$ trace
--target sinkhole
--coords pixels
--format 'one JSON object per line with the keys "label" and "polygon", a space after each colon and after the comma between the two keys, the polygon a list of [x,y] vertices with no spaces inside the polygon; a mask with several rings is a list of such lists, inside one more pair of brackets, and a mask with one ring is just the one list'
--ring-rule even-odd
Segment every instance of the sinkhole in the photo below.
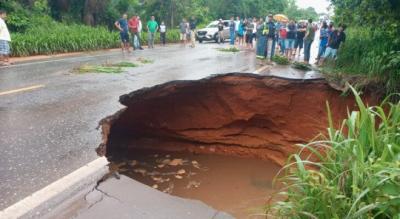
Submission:
{"label": "sinkhole", "polygon": [[[279,189],[279,185],[273,185],[273,178],[290,155],[298,150],[297,144],[307,143],[319,134],[324,134],[328,125],[327,114],[327,102],[337,126],[346,117],[348,110],[357,109],[352,95],[345,95],[334,89],[323,79],[300,80],[241,73],[230,73],[193,81],[176,81],[138,90],[120,97],[120,103],[127,107],[101,121],[103,140],[97,151],[100,155],[107,157],[119,172],[161,191],[186,198],[198,199],[217,209],[225,211],[239,218],[260,214],[267,203],[276,200],[275,194]],[[376,103],[379,98],[366,92],[363,96],[365,102]]]}

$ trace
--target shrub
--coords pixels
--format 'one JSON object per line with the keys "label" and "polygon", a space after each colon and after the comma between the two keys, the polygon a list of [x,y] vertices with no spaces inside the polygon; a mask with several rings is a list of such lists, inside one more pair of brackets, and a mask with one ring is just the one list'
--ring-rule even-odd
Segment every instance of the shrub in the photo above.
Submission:
{"label": "shrub", "polygon": [[[352,87],[360,111],[351,112],[339,130],[335,128],[329,111],[329,123],[328,136],[305,145],[300,145],[301,151],[290,158],[290,163],[283,170],[285,174],[280,180],[286,187],[286,192],[282,192],[286,197],[285,201],[276,203],[271,210],[281,218],[393,218],[400,218],[400,138],[399,134],[400,120],[400,102],[395,104],[384,102],[381,106],[371,107],[366,107]],[[303,150],[311,152],[318,161],[308,158],[301,159]]]}
{"label": "shrub", "polygon": [[[55,22],[51,22],[45,25],[30,29],[23,33],[18,33],[12,34],[12,40],[11,44],[12,50],[12,56],[23,56],[49,54],[72,52],[95,50],[103,49],[116,48],[120,46],[119,32],[111,32],[103,27],[91,27],[83,25],[67,25]],[[179,32],[176,30],[171,30],[167,32],[167,42],[175,42],[179,41]],[[142,33],[142,44],[147,44],[147,33]],[[160,37],[158,33],[156,35],[156,43],[160,42]]]}
{"label": "shrub", "polygon": [[276,56],[273,56],[272,61],[273,61],[280,65],[288,65],[290,63],[289,59],[286,58],[286,57],[278,55],[274,55]]}
{"label": "shrub", "polygon": [[350,28],[346,31],[347,37],[346,41],[340,48],[334,71],[350,74],[360,74],[380,78],[385,83],[387,92],[398,92],[400,89],[400,41],[397,34],[382,28],[371,29],[363,27],[358,27],[356,28]]}

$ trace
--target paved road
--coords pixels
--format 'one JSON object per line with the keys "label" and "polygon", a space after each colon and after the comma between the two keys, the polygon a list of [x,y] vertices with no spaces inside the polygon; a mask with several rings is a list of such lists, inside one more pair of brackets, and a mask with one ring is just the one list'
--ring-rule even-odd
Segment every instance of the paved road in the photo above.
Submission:
{"label": "paved road", "polygon": [[[105,52],[82,55],[76,57],[60,58],[19,64],[15,66],[6,68],[0,68],[0,195],[0,209],[5,208],[30,194],[91,161],[97,158],[95,149],[100,142],[100,133],[96,128],[99,120],[115,112],[122,107],[118,102],[119,96],[131,91],[173,80],[194,79],[202,78],[211,74],[231,72],[253,72],[256,68],[254,53],[248,52],[241,52],[236,54],[219,52],[214,49],[219,45],[211,44],[203,44],[194,49],[182,48],[178,45],[141,51],[125,56],[118,52]],[[84,63],[103,63],[107,61],[131,60],[135,61],[138,57],[142,57],[154,60],[154,63],[131,69],[122,74],[73,74],[70,70]],[[13,93],[7,92],[12,90],[34,86],[37,88],[21,92]]]}

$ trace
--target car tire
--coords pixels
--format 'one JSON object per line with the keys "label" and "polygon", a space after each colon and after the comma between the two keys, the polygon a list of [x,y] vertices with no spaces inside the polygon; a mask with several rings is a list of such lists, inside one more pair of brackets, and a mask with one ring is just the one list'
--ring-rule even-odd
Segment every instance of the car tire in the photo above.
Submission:
{"label": "car tire", "polygon": [[203,43],[203,40],[199,40],[201,39],[197,40],[200,42],[198,43]]}
{"label": "car tire", "polygon": [[218,34],[217,32],[214,36],[215,43],[218,43]]}

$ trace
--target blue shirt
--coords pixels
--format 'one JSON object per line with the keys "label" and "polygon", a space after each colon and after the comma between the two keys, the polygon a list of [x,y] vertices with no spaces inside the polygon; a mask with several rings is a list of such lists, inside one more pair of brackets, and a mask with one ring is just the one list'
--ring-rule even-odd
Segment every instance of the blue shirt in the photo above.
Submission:
{"label": "blue shirt", "polygon": [[122,18],[118,20],[118,22],[120,26],[123,30],[122,32],[127,33],[128,33],[128,23],[127,19],[124,19]]}

